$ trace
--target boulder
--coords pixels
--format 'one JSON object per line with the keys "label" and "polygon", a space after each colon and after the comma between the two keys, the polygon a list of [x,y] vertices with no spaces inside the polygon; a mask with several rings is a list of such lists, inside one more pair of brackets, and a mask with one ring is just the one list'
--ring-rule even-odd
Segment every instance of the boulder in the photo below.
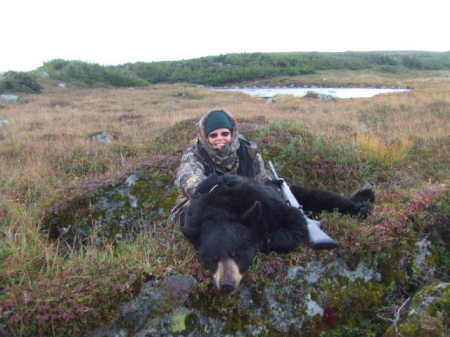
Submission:
{"label": "boulder", "polygon": [[38,72],[36,75],[36,77],[41,78],[49,78],[49,74],[46,72]]}
{"label": "boulder", "polygon": [[425,286],[411,298],[407,299],[396,311],[393,318],[383,318],[393,322],[392,326],[384,333],[382,337],[394,337],[398,336],[409,337],[421,336],[434,337],[448,336],[448,332],[447,328],[450,322],[450,283],[440,282],[434,282]]}
{"label": "boulder", "polygon": [[9,123],[11,123],[7,120],[0,119],[0,140],[1,140],[5,139],[4,130],[6,126],[8,126]]}
{"label": "boulder", "polygon": [[91,140],[95,142],[106,144],[108,144],[112,142],[112,138],[111,135],[106,132],[99,132],[92,135],[91,136]]}
{"label": "boulder", "polygon": [[338,99],[334,96],[326,94],[318,94],[318,98],[323,101],[328,102],[329,102],[337,100]]}
{"label": "boulder", "polygon": [[11,95],[4,94],[0,95],[0,101],[3,101],[7,103],[17,103],[19,98],[19,97],[15,95]]}
{"label": "boulder", "polygon": [[[156,280],[144,283],[138,296],[131,301],[122,305],[118,317],[109,325],[91,332],[85,337],[129,336],[131,331],[136,336],[170,336],[174,333],[180,332],[186,330],[186,319],[188,314],[192,314],[195,310],[189,310],[183,306],[191,294],[195,291],[198,286],[198,282],[191,276],[171,275],[161,280]],[[177,308],[172,312],[168,308]]]}
{"label": "boulder", "polygon": [[319,99],[326,102],[329,102],[337,100],[338,99],[334,96],[326,94],[319,93],[314,91],[309,91],[303,96],[306,98]]}
{"label": "boulder", "polygon": [[172,205],[177,195],[171,181],[171,177],[159,176],[147,169],[143,169],[131,173],[115,184],[103,186],[94,192],[89,192],[72,200],[56,204],[46,212],[43,221],[43,226],[51,238],[63,238],[66,243],[72,245],[79,241],[84,242],[89,239],[98,244],[106,240],[115,239],[133,239],[137,234],[152,233],[152,221],[160,217],[168,217],[167,205]]}

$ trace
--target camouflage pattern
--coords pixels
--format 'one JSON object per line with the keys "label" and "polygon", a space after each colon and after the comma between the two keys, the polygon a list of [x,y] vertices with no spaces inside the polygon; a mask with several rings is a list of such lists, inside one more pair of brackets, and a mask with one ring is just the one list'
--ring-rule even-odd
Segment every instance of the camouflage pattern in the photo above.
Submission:
{"label": "camouflage pattern", "polygon": [[194,198],[194,193],[196,188],[201,181],[206,178],[205,171],[205,163],[201,162],[197,154],[197,144],[191,144],[185,151],[182,156],[181,161],[176,173],[176,177],[175,184],[179,192],[184,195],[190,198],[190,199]]}
{"label": "camouflage pattern", "polygon": [[264,161],[262,157],[258,152],[255,159],[257,161],[259,169],[256,174],[254,178],[257,182],[263,183],[275,179],[271,171],[267,170],[264,165]]}
{"label": "camouflage pattern", "polygon": [[[207,176],[207,172],[211,172],[209,165],[199,152],[200,148],[204,148],[214,163],[214,170],[220,174],[230,173],[235,175],[239,166],[239,159],[237,155],[237,151],[240,147],[238,126],[233,116],[227,112],[233,126],[232,141],[221,149],[214,149],[208,141],[204,125],[207,118],[214,110],[212,110],[202,117],[197,125],[198,136],[198,140],[189,146],[183,153],[180,164],[176,172],[175,184],[180,194],[175,205],[171,211],[171,221],[182,224],[185,209],[187,208],[194,196],[196,188]],[[254,179],[260,182],[264,182],[273,178],[272,174],[264,168],[264,163],[262,157],[257,151],[256,147],[249,147],[249,153],[254,161],[255,172],[256,172]]]}

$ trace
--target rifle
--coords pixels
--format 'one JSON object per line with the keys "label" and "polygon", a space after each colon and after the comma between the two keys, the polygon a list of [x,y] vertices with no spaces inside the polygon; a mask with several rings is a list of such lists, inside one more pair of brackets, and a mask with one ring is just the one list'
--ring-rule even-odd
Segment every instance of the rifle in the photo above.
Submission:
{"label": "rifle", "polygon": [[323,231],[321,230],[320,225],[321,227],[320,221],[318,221],[308,218],[303,211],[302,206],[300,205],[287,184],[282,178],[279,178],[271,161],[269,161],[269,165],[274,176],[277,180],[281,182],[280,187],[283,196],[287,204],[298,209],[305,218],[306,219],[309,239],[312,248],[319,250],[324,249],[330,249],[337,248],[338,244]]}

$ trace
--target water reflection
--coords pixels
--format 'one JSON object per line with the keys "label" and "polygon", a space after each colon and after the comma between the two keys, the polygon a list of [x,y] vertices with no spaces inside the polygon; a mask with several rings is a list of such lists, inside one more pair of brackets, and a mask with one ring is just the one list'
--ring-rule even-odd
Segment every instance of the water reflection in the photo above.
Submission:
{"label": "water reflection", "polygon": [[214,88],[215,90],[222,91],[236,91],[245,93],[255,97],[269,98],[278,95],[291,95],[299,97],[303,97],[309,92],[314,92],[320,95],[327,95],[339,98],[359,98],[372,97],[379,94],[387,93],[402,92],[410,90],[403,88],[402,89],[396,88],[321,88],[317,87],[305,88],[291,88],[287,87],[267,88],[239,88]]}

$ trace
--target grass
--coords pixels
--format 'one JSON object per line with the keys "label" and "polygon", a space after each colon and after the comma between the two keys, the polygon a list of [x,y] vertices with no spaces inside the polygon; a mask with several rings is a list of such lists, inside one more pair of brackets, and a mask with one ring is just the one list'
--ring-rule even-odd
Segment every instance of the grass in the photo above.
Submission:
{"label": "grass", "polygon": [[[82,194],[89,184],[96,186],[113,181],[137,166],[169,158],[162,167],[167,167],[166,175],[172,175],[177,156],[195,134],[178,123],[187,120],[195,120],[212,108],[222,107],[243,121],[249,121],[249,134],[268,150],[263,153],[267,160],[274,156],[283,168],[282,175],[296,183],[347,193],[357,187],[364,178],[375,181],[382,201],[388,202],[400,187],[407,194],[416,190],[449,188],[449,137],[450,77],[448,72],[417,72],[406,74],[347,72],[343,75],[335,71],[296,78],[274,79],[272,83],[280,84],[295,81],[318,83],[410,86],[415,89],[406,93],[381,95],[371,98],[339,100],[331,102],[286,96],[271,103],[238,93],[217,92],[181,85],[157,85],[147,88],[89,88],[82,85],[68,83],[66,88],[60,88],[48,78],[41,81],[44,89],[42,94],[23,94],[18,104],[0,103],[0,118],[11,122],[1,127],[0,150],[0,324],[0,333],[15,336],[39,335],[44,336],[76,335],[103,323],[115,315],[119,304],[133,297],[144,275],[162,276],[171,273],[193,272],[201,279],[207,278],[190,248],[177,229],[164,220],[154,223],[155,233],[140,236],[133,242],[108,243],[102,246],[91,244],[80,250],[62,252],[58,242],[48,240],[40,228],[45,210],[57,202],[70,199]],[[383,248],[378,242],[363,241],[370,229],[365,227],[355,233],[363,246],[372,247],[376,251]],[[114,137],[111,144],[94,143],[89,136],[104,130]],[[387,219],[384,206],[380,206],[374,218],[381,224]],[[390,203],[396,205],[398,213],[403,199],[395,196]],[[379,235],[388,241],[381,225]],[[335,231],[345,239],[347,234]]]}
{"label": "grass", "polygon": [[371,159],[378,163],[383,167],[388,167],[395,166],[401,163],[406,157],[411,149],[413,145],[412,141],[408,139],[400,139],[391,144],[386,144],[374,137],[371,137],[365,134],[358,134],[356,138],[356,142],[362,149],[364,154],[368,156]]}

